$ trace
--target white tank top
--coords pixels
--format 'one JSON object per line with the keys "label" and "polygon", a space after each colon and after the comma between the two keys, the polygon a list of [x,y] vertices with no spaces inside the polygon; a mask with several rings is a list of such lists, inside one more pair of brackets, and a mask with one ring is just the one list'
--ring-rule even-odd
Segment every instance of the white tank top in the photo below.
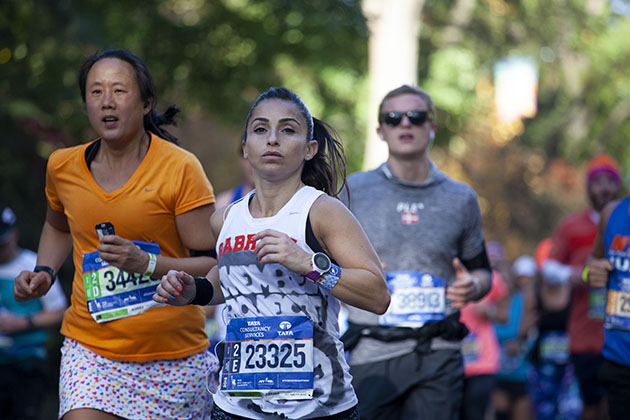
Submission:
{"label": "white tank top", "polygon": [[[256,190],[251,192],[231,206],[218,238],[217,247],[221,287],[226,300],[225,318],[228,323],[234,319],[270,317],[306,317],[313,325],[312,344],[313,390],[311,399],[291,400],[270,400],[266,398],[235,398],[220,390],[214,397],[215,403],[222,409],[231,414],[258,419],[276,419],[283,415],[291,419],[303,419],[332,415],[346,410],[357,404],[357,399],[351,384],[349,368],[345,360],[343,345],[339,339],[338,317],[340,306],[339,300],[314,283],[278,263],[260,264],[254,251],[253,235],[265,229],[273,229],[287,234],[301,248],[309,252],[314,252],[306,243],[306,222],[312,203],[324,193],[306,185],[299,190],[277,214],[266,218],[254,218],[249,211],[249,203]],[[224,373],[230,370],[224,368],[222,379],[228,376]],[[255,320],[248,325],[257,325]]]}

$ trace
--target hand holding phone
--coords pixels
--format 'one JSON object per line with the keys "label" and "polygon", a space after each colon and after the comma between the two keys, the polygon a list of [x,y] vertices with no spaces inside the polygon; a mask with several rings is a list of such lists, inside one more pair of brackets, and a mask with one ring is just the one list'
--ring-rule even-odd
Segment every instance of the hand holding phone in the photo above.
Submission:
{"label": "hand holding phone", "polygon": [[96,225],[95,228],[98,235],[99,240],[101,240],[103,236],[110,235],[114,235],[115,233],[114,227],[112,223],[108,222],[104,222]]}

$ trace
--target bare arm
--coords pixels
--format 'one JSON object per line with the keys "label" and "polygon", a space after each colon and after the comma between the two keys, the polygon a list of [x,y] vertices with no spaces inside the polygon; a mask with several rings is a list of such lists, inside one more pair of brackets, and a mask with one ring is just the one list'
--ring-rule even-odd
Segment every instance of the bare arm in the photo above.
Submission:
{"label": "bare arm", "polygon": [[[385,313],[389,304],[390,298],[380,261],[358,222],[340,201],[322,195],[311,208],[310,218],[314,234],[328,255],[342,267],[341,276],[336,286],[331,290],[331,294],[348,304],[377,313]],[[310,263],[312,254],[298,247],[286,234],[272,230],[265,230],[256,234],[256,252],[262,264],[274,262],[279,263],[296,273],[306,274],[312,270]],[[154,298],[159,302],[181,305],[189,303],[195,296],[195,287],[192,278],[182,273],[171,272],[162,281]],[[225,301],[220,288],[218,267],[214,267],[207,277],[214,287],[214,297],[209,304],[217,304]],[[217,237],[222,225],[224,211],[220,210],[212,216],[212,227]]]}
{"label": "bare arm", "polygon": [[520,325],[519,326],[519,334],[522,338],[526,338],[535,326],[538,321],[539,315],[537,305],[537,299],[535,289],[533,285],[524,290],[521,290],[523,295],[523,312]]}
{"label": "bare arm", "polygon": [[46,328],[53,327],[60,324],[63,318],[66,308],[59,308],[61,309],[49,310],[45,309],[39,312],[32,317],[32,321],[35,328]]}
{"label": "bare arm", "polygon": [[[213,250],[215,246],[215,239],[210,227],[210,218],[214,211],[214,204],[209,204],[176,216],[175,221],[180,240],[185,247],[192,250]],[[114,266],[125,271],[137,273],[145,273],[149,264],[149,257],[148,253],[137,248],[130,240],[114,235],[103,236],[98,248],[101,258]],[[157,277],[167,274],[169,270],[184,271],[190,273],[194,276],[207,274],[212,266],[216,265],[216,259],[208,256],[176,258],[159,255],[157,259],[157,263],[153,276]]]}
{"label": "bare arm", "polygon": [[[381,263],[360,224],[341,202],[328,196],[322,196],[315,201],[310,211],[310,219],[313,232],[327,254],[338,263],[342,270],[339,280],[330,293],[347,304],[379,314],[384,313],[389,305],[390,297],[385,281],[385,276],[381,267]],[[294,272],[304,275],[312,271],[311,264],[312,254],[300,248],[285,234],[271,230],[265,230],[256,235],[256,252],[261,263],[277,262]]]}
{"label": "bare arm", "polygon": [[57,272],[60,267],[68,256],[72,248],[72,239],[66,216],[63,212],[54,211],[48,204],[46,218],[40,239],[37,256],[37,265],[45,265],[53,268]]}
{"label": "bare arm", "polygon": [[61,309],[49,310],[42,310],[30,316],[30,323],[27,316],[22,316],[8,312],[0,314],[0,332],[6,334],[11,334],[32,329],[40,329],[52,327],[60,324],[63,318],[65,308],[59,308]]}
{"label": "bare arm", "polygon": [[[181,306],[189,304],[196,296],[197,290],[193,276],[183,271],[179,271],[171,270],[164,276],[153,297],[156,302],[162,303],[166,303],[177,306]],[[216,305],[226,302],[220,287],[219,274],[219,269],[216,263],[204,277],[211,283],[213,290],[213,296],[208,305]],[[222,227],[224,208],[219,210],[212,215],[210,224],[213,238],[217,238]]]}
{"label": "bare arm", "polygon": [[[55,211],[48,204],[46,219],[42,231],[39,243],[37,259],[37,265],[44,265],[52,268],[57,272],[69,254],[72,248],[72,238],[69,229],[67,219],[64,213]],[[14,285],[14,295],[17,301],[23,301],[41,297],[48,291],[52,283],[53,279],[49,273],[41,271],[36,273],[31,271],[23,271],[16,277]]]}
{"label": "bare arm", "polygon": [[[343,302],[353,306],[379,314],[385,313],[390,303],[390,296],[381,262],[361,225],[346,207],[339,201],[327,196],[322,196],[316,201],[311,210],[311,220],[314,234],[331,257],[336,260],[342,269],[342,275],[337,285],[331,290],[332,294]],[[305,274],[311,270],[309,257],[307,270]]]}
{"label": "bare arm", "polygon": [[610,261],[605,258],[604,236],[609,218],[613,210],[619,203],[619,201],[614,201],[606,206],[602,212],[599,223],[597,236],[592,250],[587,263],[588,272],[587,273],[587,282],[594,287],[602,288],[607,286],[609,273],[612,271],[613,267]]}

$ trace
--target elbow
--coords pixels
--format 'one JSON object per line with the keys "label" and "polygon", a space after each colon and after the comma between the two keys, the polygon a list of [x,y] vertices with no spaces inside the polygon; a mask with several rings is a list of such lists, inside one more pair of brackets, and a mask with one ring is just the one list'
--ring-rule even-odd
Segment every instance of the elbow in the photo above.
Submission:
{"label": "elbow", "polygon": [[387,310],[390,304],[391,297],[389,291],[385,289],[385,292],[379,294],[378,299],[374,303],[374,307],[372,308],[372,312],[378,315],[384,314]]}

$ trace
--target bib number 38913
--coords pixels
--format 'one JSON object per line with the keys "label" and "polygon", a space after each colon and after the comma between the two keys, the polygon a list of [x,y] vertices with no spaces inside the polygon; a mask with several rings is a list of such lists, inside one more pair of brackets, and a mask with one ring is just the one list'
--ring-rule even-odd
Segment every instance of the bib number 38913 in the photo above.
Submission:
{"label": "bib number 38913", "polygon": [[420,327],[428,322],[439,321],[445,319],[445,281],[428,273],[409,272],[386,272],[388,286],[391,296],[391,302],[387,312],[379,317],[379,325],[391,326]]}

